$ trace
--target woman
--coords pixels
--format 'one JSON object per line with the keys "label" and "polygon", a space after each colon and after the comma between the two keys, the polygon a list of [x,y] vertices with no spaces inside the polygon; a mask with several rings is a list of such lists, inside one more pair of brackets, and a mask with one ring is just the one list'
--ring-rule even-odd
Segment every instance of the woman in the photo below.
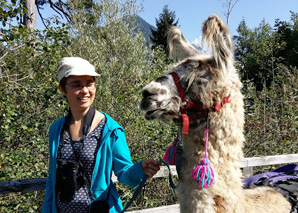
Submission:
{"label": "woman", "polygon": [[126,142],[124,130],[118,123],[105,113],[95,110],[88,134],[84,136],[83,133],[84,118],[90,109],[90,114],[93,108],[91,106],[94,100],[96,93],[96,85],[95,78],[100,75],[95,72],[94,66],[84,59],[77,57],[65,57],[59,62],[58,71],[59,89],[68,102],[69,106],[69,111],[68,116],[60,118],[51,125],[49,132],[49,147],[50,157],[49,176],[47,180],[45,200],[42,206],[42,212],[89,212],[90,205],[96,208],[98,212],[102,212],[96,204],[104,202],[108,204],[109,212],[119,212],[123,209],[121,201],[115,186],[111,180],[112,169],[120,182],[134,188],[139,184],[146,174],[151,178],[159,170],[160,164],[158,161],[150,160],[141,161],[135,164],[132,163],[129,149]]}

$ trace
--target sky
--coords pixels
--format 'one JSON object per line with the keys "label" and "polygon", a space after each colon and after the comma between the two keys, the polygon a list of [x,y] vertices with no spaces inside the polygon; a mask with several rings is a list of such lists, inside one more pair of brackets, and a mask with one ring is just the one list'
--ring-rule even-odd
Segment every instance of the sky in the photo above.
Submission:
{"label": "sky", "polygon": [[[226,21],[225,12],[228,10],[222,5],[228,0],[143,0],[143,9],[145,10],[138,15],[154,27],[157,19],[158,19],[165,5],[168,5],[168,10],[175,12],[176,20],[178,19],[178,25],[187,39],[192,43],[197,43],[201,35],[201,30],[203,22],[212,14],[217,14],[222,20]],[[248,27],[252,29],[259,26],[263,19],[273,27],[276,19],[280,19],[282,21],[290,21],[291,14],[290,11],[298,13],[298,0],[238,0],[233,9],[230,15],[228,27],[232,35],[237,35],[237,28],[242,20],[244,19]],[[140,5],[141,1],[137,1]]]}
{"label": "sky", "polygon": [[[178,24],[184,35],[190,42],[200,46],[201,38],[200,40],[202,24],[211,14],[217,14],[222,20],[226,21],[225,12],[228,10],[222,5],[229,0],[136,0],[138,6],[142,3],[144,11],[139,13],[138,15],[151,25],[156,26],[156,18],[158,19],[165,5],[168,5],[168,10],[175,12],[176,20],[178,20]],[[252,29],[259,26],[263,19],[273,27],[276,19],[280,19],[282,21],[290,21],[291,14],[290,11],[298,13],[298,0],[238,0],[230,14],[228,27],[230,31],[231,35],[237,35],[237,28],[242,20],[244,19],[248,27]],[[53,13],[49,6],[45,6],[45,10],[41,11],[44,13]],[[38,28],[43,27],[43,26],[38,16],[37,23]],[[237,0],[233,0],[234,3]]]}

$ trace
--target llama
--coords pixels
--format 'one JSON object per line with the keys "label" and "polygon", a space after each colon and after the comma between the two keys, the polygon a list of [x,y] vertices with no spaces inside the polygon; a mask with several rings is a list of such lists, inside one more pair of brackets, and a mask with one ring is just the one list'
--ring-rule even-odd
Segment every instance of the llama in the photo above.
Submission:
{"label": "llama", "polygon": [[[192,213],[290,213],[291,205],[283,195],[269,187],[260,187],[253,189],[243,189],[242,174],[240,167],[240,161],[245,157],[242,150],[244,139],[243,131],[244,123],[244,111],[243,96],[240,92],[242,85],[234,65],[233,50],[233,44],[226,25],[215,15],[211,15],[204,23],[202,28],[203,38],[211,49],[213,54],[200,53],[186,40],[178,27],[173,26],[168,33],[168,44],[171,54],[177,62],[169,69],[178,75],[179,81],[170,73],[154,80],[144,87],[142,91],[143,98],[140,104],[141,110],[145,111],[145,116],[147,120],[159,119],[167,121],[174,121],[180,125],[181,131],[185,131],[180,139],[183,143],[183,151],[178,187],[178,197],[181,212]],[[215,183],[209,187],[201,189],[200,185],[194,181],[191,175],[194,167],[200,163],[205,154],[205,138],[204,131],[208,124],[209,136],[207,149],[208,157],[214,173]],[[180,82],[185,94],[186,99],[182,100],[180,92],[174,81]],[[186,122],[183,121],[186,115]],[[197,107],[187,107],[193,105]]]}

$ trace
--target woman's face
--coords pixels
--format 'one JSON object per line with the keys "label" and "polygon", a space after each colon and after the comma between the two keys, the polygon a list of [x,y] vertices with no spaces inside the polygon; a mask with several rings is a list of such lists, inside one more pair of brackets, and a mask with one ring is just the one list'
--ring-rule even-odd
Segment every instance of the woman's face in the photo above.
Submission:
{"label": "woman's face", "polygon": [[96,84],[93,76],[69,76],[66,80],[65,90],[59,84],[59,89],[60,89],[64,96],[66,96],[69,105],[72,110],[83,111],[90,107],[94,100],[96,91]]}

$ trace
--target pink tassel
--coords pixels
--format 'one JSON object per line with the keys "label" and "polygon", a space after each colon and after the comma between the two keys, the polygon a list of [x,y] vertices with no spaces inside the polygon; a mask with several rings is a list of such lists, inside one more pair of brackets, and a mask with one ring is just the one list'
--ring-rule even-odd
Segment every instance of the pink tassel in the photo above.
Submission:
{"label": "pink tassel", "polygon": [[167,162],[170,165],[175,165],[176,163],[176,157],[177,145],[179,141],[178,136],[177,136],[170,146],[167,149],[164,156],[163,160]]}
{"label": "pink tassel", "polygon": [[192,174],[192,178],[200,185],[200,189],[203,190],[203,188],[209,187],[213,184],[215,183],[214,178],[214,173],[209,161],[207,154],[208,136],[208,129],[206,129],[204,133],[206,134],[205,153],[205,155],[200,164],[196,165],[193,169]]}
{"label": "pink tassel", "polygon": [[197,165],[193,168],[192,175],[193,178],[200,186],[201,191],[203,188],[210,187],[213,183],[214,185],[214,173],[210,165],[209,161],[207,157],[204,157],[201,162],[202,163]]}

